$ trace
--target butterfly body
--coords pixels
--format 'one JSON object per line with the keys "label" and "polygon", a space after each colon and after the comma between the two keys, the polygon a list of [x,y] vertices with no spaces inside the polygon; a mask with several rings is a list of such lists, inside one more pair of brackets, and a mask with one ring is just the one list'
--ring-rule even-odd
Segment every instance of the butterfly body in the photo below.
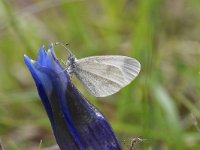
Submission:
{"label": "butterfly body", "polygon": [[71,78],[73,76],[74,72],[74,71],[76,67],[75,68],[76,62],[75,64],[76,59],[74,55],[70,54],[68,58],[67,63],[64,64],[67,66],[66,69],[67,71]]}

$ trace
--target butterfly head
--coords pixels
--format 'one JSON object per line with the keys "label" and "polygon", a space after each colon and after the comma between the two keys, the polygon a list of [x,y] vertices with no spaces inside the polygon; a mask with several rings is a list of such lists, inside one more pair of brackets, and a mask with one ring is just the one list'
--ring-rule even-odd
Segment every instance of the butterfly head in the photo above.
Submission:
{"label": "butterfly head", "polygon": [[75,63],[76,59],[74,54],[73,56],[73,54],[66,46],[69,44],[64,45],[63,43],[57,42],[56,41],[55,45],[60,45],[64,47],[69,53],[67,61],[65,63],[62,59],[61,61],[66,65],[65,71],[66,69],[68,73],[69,73],[70,77],[74,74]]}

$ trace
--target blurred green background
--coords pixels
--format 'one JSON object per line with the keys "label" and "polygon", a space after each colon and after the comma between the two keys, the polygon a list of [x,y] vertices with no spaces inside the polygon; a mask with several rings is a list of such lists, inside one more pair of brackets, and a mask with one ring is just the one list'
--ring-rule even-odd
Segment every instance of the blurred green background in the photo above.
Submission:
{"label": "blurred green background", "polygon": [[[3,145],[6,150],[37,150],[41,142],[42,147],[47,147],[55,144],[55,140],[53,136],[48,118],[37,93],[35,85],[31,76],[23,61],[23,55],[26,54],[35,60],[39,49],[43,44],[48,49],[50,43],[58,41],[65,43],[70,43],[69,47],[78,58],[81,58],[94,55],[110,55],[108,54],[126,55],[138,59],[141,63],[142,69],[136,80],[116,94],[105,98],[98,100],[89,94],[77,80],[74,81],[77,87],[81,90],[85,97],[102,111],[111,124],[124,148],[128,149],[131,139],[137,137],[148,139],[137,146],[137,149],[156,150],[168,150],[183,149],[196,150],[200,149],[200,124],[198,123],[200,119],[200,57],[200,0],[95,0],[0,0],[0,139]],[[66,50],[61,47],[54,47],[59,58],[66,60],[67,56]]]}

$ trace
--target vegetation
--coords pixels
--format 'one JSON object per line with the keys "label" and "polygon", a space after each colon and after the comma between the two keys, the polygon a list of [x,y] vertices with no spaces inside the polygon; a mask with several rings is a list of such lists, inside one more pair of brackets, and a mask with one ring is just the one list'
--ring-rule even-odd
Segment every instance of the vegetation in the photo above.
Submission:
{"label": "vegetation", "polygon": [[[88,0],[70,0],[66,1],[62,0],[46,0],[40,1],[32,0],[0,0],[0,103],[0,139],[5,149],[12,150],[27,150],[40,149],[40,147],[46,147],[56,144],[48,118],[38,95],[32,78],[23,61],[23,55],[26,54],[32,58],[35,58],[40,47],[45,44],[48,49],[50,42],[57,42],[70,43],[69,47],[74,54],[79,58],[95,55],[110,55],[108,54],[126,55],[138,59],[141,63],[142,69],[136,80],[116,94],[105,98],[98,99],[90,95],[78,81],[74,80],[75,85],[81,90],[85,97],[101,110],[111,124],[119,139],[124,146],[124,149],[131,145],[130,141],[134,138],[138,137],[148,139],[136,146],[139,149],[148,149],[174,150],[185,149],[196,150],[200,148],[200,133],[198,121],[200,120],[200,66],[200,28],[199,24],[200,18],[200,0],[117,0],[113,1],[109,0],[100,0],[96,1]],[[66,60],[68,54],[63,47],[54,47],[59,58]]]}

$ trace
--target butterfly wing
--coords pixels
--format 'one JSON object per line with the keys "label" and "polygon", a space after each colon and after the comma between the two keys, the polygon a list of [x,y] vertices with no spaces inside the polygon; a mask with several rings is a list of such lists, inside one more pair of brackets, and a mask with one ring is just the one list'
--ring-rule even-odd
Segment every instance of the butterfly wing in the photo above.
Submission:
{"label": "butterfly wing", "polygon": [[139,74],[140,70],[140,63],[136,60],[132,58],[125,56],[114,56],[110,55],[112,56],[97,56],[89,57],[77,60],[76,60],[75,64],[74,73],[76,76],[88,90],[90,93],[97,97],[103,97],[111,95],[117,92],[122,88],[130,83]]}

